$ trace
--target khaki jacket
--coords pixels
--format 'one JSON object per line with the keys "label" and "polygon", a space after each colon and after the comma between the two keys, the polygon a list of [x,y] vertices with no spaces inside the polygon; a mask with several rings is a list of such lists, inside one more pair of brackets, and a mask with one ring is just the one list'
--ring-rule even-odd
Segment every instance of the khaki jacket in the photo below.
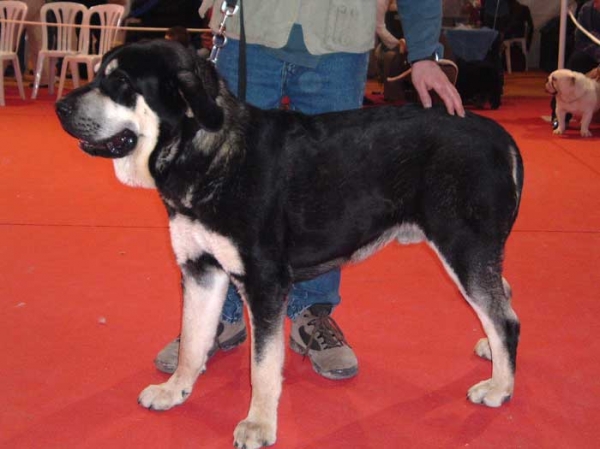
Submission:
{"label": "khaki jacket", "polygon": [[[299,23],[303,29],[305,43],[309,52],[316,55],[338,52],[361,53],[368,51],[374,47],[376,19],[376,0],[243,0],[246,41],[253,44],[258,44],[273,48],[280,48],[286,45],[293,23]],[[202,18],[211,6],[213,10],[210,26],[213,31],[218,28],[222,15],[220,11],[222,0],[204,0],[199,11]],[[239,40],[239,13],[227,19],[227,36]]]}

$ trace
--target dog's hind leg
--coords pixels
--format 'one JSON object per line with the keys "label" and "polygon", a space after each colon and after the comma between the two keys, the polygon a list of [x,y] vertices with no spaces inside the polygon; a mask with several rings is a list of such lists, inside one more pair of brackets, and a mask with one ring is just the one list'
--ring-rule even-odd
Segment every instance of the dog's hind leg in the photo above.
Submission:
{"label": "dog's hind leg", "polygon": [[151,385],[141,392],[138,401],[144,407],[156,410],[164,410],[169,409],[184,402],[191,393],[195,382],[199,374],[204,371],[209,351],[214,342],[219,319],[229,283],[229,276],[221,269],[201,257],[197,260],[189,261],[182,266],[183,306],[181,334],[178,367],[168,381],[159,385]]}
{"label": "dog's hind leg", "polygon": [[234,432],[234,443],[237,448],[254,449],[274,444],[276,439],[277,423],[277,410],[282,388],[282,373],[285,349],[284,342],[284,296],[283,289],[279,288],[270,289],[264,287],[255,289],[258,294],[249,293],[246,297],[249,308],[252,328],[251,380],[252,386],[252,396],[250,408],[247,417],[238,424]]}
{"label": "dog's hind leg", "polygon": [[468,303],[472,306],[480,320],[487,338],[492,362],[492,377],[471,387],[468,392],[469,400],[492,407],[498,407],[512,396],[514,385],[514,377],[516,365],[516,357],[520,326],[518,319],[510,304],[510,289],[503,279],[501,273],[501,251],[490,248],[467,238],[464,245],[454,240],[452,250],[437,249],[450,275],[456,282]]}
{"label": "dog's hind leg", "polygon": [[[492,356],[488,338],[485,338],[481,338],[476,344],[474,349],[475,354],[482,358],[492,361]],[[503,284],[505,296],[510,300],[512,299],[512,290],[507,280],[503,277]]]}

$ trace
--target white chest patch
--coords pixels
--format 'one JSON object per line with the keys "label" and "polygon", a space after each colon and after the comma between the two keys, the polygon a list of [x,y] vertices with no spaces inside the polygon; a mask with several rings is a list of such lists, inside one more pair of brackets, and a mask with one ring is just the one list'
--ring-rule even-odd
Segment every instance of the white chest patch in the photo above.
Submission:
{"label": "white chest patch", "polygon": [[177,215],[170,220],[170,226],[171,240],[173,248],[178,264],[183,265],[186,261],[195,259],[204,254],[209,254],[213,256],[227,273],[239,275],[243,275],[245,271],[237,248],[233,241],[230,239],[207,229],[199,221],[194,221],[182,215]]}

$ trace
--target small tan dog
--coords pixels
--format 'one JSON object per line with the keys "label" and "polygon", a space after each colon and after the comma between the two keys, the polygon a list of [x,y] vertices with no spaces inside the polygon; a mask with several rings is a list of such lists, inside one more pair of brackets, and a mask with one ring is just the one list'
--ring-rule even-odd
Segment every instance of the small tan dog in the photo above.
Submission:
{"label": "small tan dog", "polygon": [[566,127],[566,114],[569,113],[581,117],[581,126],[580,133],[582,137],[592,137],[589,126],[595,112],[600,110],[600,83],[584,74],[566,69],[559,69],[551,73],[548,78],[546,85],[546,91],[556,97],[556,114],[559,125],[554,134],[564,134]]}

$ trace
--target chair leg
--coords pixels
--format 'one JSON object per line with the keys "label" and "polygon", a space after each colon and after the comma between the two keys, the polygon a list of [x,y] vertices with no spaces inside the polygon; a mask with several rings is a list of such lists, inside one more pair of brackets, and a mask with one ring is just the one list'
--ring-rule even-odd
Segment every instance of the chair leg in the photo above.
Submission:
{"label": "chair leg", "polygon": [[79,63],[75,61],[71,61],[71,71],[73,87],[76,88],[80,86],[79,69]]}
{"label": "chair leg", "polygon": [[36,99],[38,93],[41,76],[43,70],[44,58],[45,60],[44,55],[38,55],[38,56],[35,73],[33,89],[31,99]]}
{"label": "chair leg", "polygon": [[62,96],[63,91],[66,78],[67,74],[67,68],[69,64],[67,62],[66,58],[65,58],[62,65],[61,72],[59,80],[59,85],[57,95],[57,100],[61,98]]}
{"label": "chair leg", "polygon": [[95,75],[94,70],[94,64],[91,60],[87,62],[87,74],[88,76],[87,81],[88,83],[92,81],[93,80]]}
{"label": "chair leg", "polygon": [[18,57],[15,56],[13,63],[14,70],[19,92],[21,99],[25,100],[25,96],[23,82],[22,74]]}
{"label": "chair leg", "polygon": [[49,75],[48,92],[50,95],[54,94],[54,88],[56,73],[56,68],[57,58],[48,58],[49,64],[49,72],[48,70]]}
{"label": "chair leg", "polygon": [[512,45],[508,44],[505,49],[505,54],[507,71],[509,74],[512,73],[511,58],[511,46]]}
{"label": "chair leg", "polygon": [[528,71],[528,57],[526,45],[526,42],[522,41],[521,43],[522,49],[524,55],[525,61],[525,71]]}
{"label": "chair leg", "polygon": [[1,107],[5,106],[5,102],[4,83],[4,65],[3,61],[0,60],[0,70],[2,70],[2,73],[0,73],[0,107]]}

